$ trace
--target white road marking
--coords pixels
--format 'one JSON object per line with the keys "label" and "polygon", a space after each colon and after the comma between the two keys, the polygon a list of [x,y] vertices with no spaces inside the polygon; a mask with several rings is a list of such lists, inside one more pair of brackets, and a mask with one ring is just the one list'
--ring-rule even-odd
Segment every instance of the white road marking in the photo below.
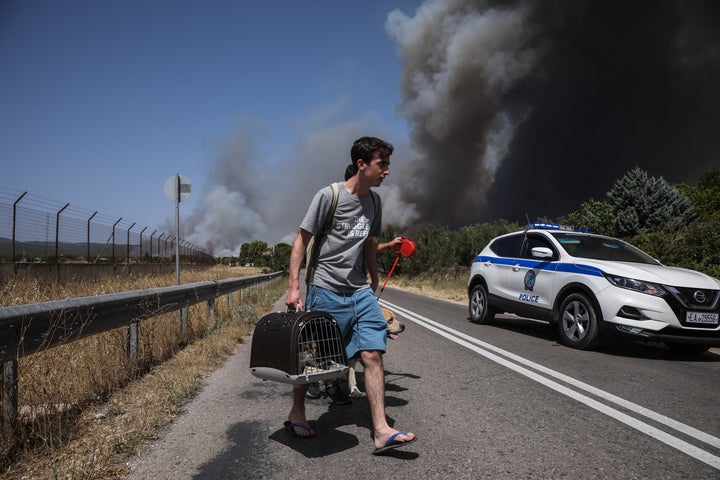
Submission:
{"label": "white road marking", "polygon": [[446,338],[543,385],[584,404],[664,443],[719,470],[720,470],[720,458],[683,440],[585,395],[569,388],[520,365],[523,365],[626,409],[641,415],[713,447],[720,448],[720,438],[714,436],[587,384],[470,336],[384,300],[380,300],[381,304],[402,314],[408,319]]}

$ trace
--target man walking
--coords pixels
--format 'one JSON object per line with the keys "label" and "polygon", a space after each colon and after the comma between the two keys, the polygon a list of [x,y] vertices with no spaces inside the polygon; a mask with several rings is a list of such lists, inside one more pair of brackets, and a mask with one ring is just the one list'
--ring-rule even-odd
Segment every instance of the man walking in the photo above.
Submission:
{"label": "man walking", "polygon": [[[397,431],[388,424],[385,412],[385,387],[382,357],[386,347],[386,321],[374,294],[378,284],[375,237],[380,236],[382,214],[378,196],[371,192],[371,187],[378,187],[389,173],[390,159],[394,147],[390,144],[375,137],[362,137],[354,142],[351,151],[351,165],[347,168],[346,181],[338,184],[337,203],[333,212],[333,190],[329,185],[316,193],[300,226],[292,248],[286,304],[292,308],[329,312],[337,320],[343,335],[348,357],[359,357],[364,367],[366,392],[371,411],[375,449],[372,453],[377,454],[409,444],[417,438],[413,433]],[[300,385],[293,388],[293,402],[286,425],[291,432],[300,437],[310,437],[317,434],[308,423],[305,414],[305,396],[308,385]],[[314,235],[319,242],[317,260],[308,268],[313,268],[312,278],[308,278],[308,289],[305,306],[300,291],[300,269],[308,244]],[[330,227],[326,232],[322,231],[328,213],[333,213]]]}

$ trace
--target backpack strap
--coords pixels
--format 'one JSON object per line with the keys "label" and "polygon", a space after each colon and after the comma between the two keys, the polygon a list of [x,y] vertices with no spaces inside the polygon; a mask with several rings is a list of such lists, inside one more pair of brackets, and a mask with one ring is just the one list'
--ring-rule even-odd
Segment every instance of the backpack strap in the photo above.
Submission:
{"label": "backpack strap", "polygon": [[373,229],[379,217],[379,214],[381,210],[381,201],[379,196],[374,190],[370,190],[372,197],[374,208],[374,213],[373,220],[371,226],[370,232]]}
{"label": "backpack strap", "polygon": [[330,185],[332,192],[332,199],[331,204],[324,222],[321,228],[310,240],[306,249],[306,285],[310,285],[314,277],[320,250],[320,246],[322,239],[326,236],[332,225],[332,221],[337,206],[339,195],[339,185],[335,182]]}
{"label": "backpack strap", "polygon": [[[370,229],[370,233],[372,231],[375,225],[378,220],[381,209],[381,201],[379,196],[374,190],[370,190],[372,201],[373,199],[374,214]],[[363,257],[362,266],[362,270],[365,275],[367,275],[367,265]]]}

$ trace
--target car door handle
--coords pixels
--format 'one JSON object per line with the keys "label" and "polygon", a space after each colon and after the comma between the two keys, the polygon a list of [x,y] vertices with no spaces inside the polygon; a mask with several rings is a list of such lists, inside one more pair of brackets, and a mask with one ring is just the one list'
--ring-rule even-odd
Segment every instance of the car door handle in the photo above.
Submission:
{"label": "car door handle", "polygon": [[488,261],[484,263],[485,268],[486,267],[490,267],[492,266],[492,262]]}
{"label": "car door handle", "polygon": [[521,267],[520,265],[514,265],[512,268],[513,271],[516,272],[520,271]]}

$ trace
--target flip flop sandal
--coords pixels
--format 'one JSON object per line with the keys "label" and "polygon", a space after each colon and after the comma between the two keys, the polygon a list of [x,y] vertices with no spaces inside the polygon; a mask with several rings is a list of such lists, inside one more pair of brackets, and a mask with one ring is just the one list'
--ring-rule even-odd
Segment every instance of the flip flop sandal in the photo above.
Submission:
{"label": "flip flop sandal", "polygon": [[414,442],[418,438],[414,436],[411,440],[399,442],[394,442],[398,435],[407,435],[407,432],[397,432],[388,439],[384,446],[380,448],[376,448],[372,453],[374,455],[379,455],[389,451],[390,450],[405,446]]}
{"label": "flip flop sandal", "polygon": [[[292,423],[289,421],[284,421],[284,427],[293,437],[304,439],[311,438],[315,436],[315,432],[309,424],[296,423]],[[301,428],[313,433],[312,435],[306,436],[299,435],[295,430],[295,428]]]}

